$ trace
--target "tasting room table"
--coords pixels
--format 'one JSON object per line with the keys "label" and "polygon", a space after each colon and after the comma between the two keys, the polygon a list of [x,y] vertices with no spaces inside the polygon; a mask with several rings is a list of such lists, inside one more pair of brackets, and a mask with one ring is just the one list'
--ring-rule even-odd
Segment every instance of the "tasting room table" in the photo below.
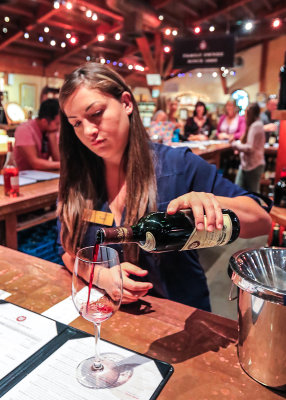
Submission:
{"label": "tasting room table", "polygon": [[13,249],[17,249],[17,232],[22,229],[27,228],[55,217],[55,211],[45,214],[43,210],[43,215],[35,220],[21,224],[18,220],[18,216],[34,211],[47,208],[56,204],[58,193],[58,187],[59,179],[53,179],[51,180],[43,181],[24,186],[20,186],[20,196],[11,198],[4,195],[4,185],[0,186],[0,221],[3,221],[4,225],[4,233],[5,239],[1,238],[1,243]]}
{"label": "tasting room table", "polygon": [[[248,399],[271,400],[282,399],[282,394],[271,390],[252,380],[241,368],[238,362],[236,349],[237,335],[237,322],[232,320],[167,300],[146,296],[143,301],[124,306],[109,320],[102,324],[102,338],[146,355],[171,363],[174,368],[174,372],[159,396],[160,400],[243,400]],[[71,291],[71,275],[66,269],[53,263],[24,254],[0,245],[0,288],[12,294],[6,300],[36,312],[41,313],[70,295]],[[70,325],[93,334],[93,325],[79,316]]]}

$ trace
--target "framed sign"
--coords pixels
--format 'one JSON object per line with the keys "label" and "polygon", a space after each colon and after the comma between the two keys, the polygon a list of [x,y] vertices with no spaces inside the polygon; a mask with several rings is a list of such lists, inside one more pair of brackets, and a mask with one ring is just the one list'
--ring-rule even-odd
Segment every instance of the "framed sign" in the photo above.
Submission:
{"label": "framed sign", "polygon": [[176,38],[174,42],[174,68],[188,67],[188,69],[201,68],[216,68],[224,66],[225,67],[233,67],[234,62],[235,44],[234,36],[229,34],[227,35],[205,36],[195,37],[197,38],[186,39]]}
{"label": "framed sign", "polygon": [[20,105],[23,107],[28,107],[33,109],[34,110],[36,109],[37,89],[37,88],[35,84],[25,83],[21,83],[20,86]]}

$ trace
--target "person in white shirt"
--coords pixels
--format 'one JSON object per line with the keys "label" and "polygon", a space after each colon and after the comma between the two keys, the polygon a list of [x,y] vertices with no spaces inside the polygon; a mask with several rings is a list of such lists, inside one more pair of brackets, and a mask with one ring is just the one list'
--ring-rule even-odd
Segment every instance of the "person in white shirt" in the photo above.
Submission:
{"label": "person in white shirt", "polygon": [[262,121],[259,119],[260,111],[259,104],[255,103],[250,105],[247,111],[246,120],[246,131],[241,140],[235,141],[232,144],[233,148],[240,152],[240,166],[236,178],[235,183],[247,191],[259,193],[260,189],[260,180],[265,168],[264,148],[265,138],[265,133]]}

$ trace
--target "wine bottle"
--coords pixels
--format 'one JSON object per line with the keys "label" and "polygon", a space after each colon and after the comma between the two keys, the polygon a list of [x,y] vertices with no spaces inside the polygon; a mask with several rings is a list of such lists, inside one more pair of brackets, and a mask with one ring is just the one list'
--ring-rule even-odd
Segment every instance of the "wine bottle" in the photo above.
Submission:
{"label": "wine bottle", "polygon": [[286,170],[284,167],[281,172],[280,179],[276,184],[274,190],[274,205],[279,207],[286,208]]}
{"label": "wine bottle", "polygon": [[285,229],[282,233],[282,238],[281,247],[286,248],[286,233]]}
{"label": "wine bottle", "polygon": [[280,226],[279,224],[275,224],[275,225],[272,232],[272,240],[270,246],[271,247],[279,247],[280,245]]}
{"label": "wine bottle", "polygon": [[19,196],[19,170],[16,164],[13,153],[13,146],[11,142],[8,142],[8,150],[6,158],[6,160],[3,167],[4,185],[4,189],[5,195],[11,197],[15,197]]}
{"label": "wine bottle", "polygon": [[[143,250],[156,253],[179,250],[187,250],[224,245],[232,242],[239,236],[240,230],[240,225],[239,220],[235,213],[231,210],[223,209],[223,228],[220,230],[216,229],[212,232],[208,232],[206,229],[202,231],[198,231],[195,226],[195,222],[193,214],[191,210],[181,210],[175,214],[171,215],[164,212],[153,212],[140,219],[136,225],[128,227],[102,228],[98,230],[97,235],[96,242],[105,244],[116,243],[137,243]],[[205,217],[205,229],[206,227],[206,215]]]}

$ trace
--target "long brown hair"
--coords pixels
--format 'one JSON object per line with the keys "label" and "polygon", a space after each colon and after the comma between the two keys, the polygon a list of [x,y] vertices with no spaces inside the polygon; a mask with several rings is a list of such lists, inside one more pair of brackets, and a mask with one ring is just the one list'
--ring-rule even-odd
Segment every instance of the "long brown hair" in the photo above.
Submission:
{"label": "long brown hair", "polygon": [[247,142],[247,138],[250,126],[254,122],[259,118],[260,112],[260,108],[258,104],[259,103],[254,103],[250,105],[247,110],[246,121],[246,129],[245,133],[241,139],[241,143],[245,143]]}
{"label": "long brown hair", "polygon": [[92,152],[78,139],[72,126],[68,121],[64,113],[63,108],[67,100],[78,87],[84,86],[90,89],[96,89],[103,93],[107,93],[120,101],[123,92],[126,91],[130,94],[133,105],[133,110],[129,118],[130,123],[128,143],[123,156],[122,164],[126,177],[126,214],[125,221],[126,225],[131,225],[148,211],[156,210],[156,196],[157,192],[154,165],[153,153],[150,148],[149,137],[142,123],[134,96],[124,81],[116,72],[104,65],[96,63],[86,63],[75,70],[67,77],[60,91],[61,121],[60,146],[61,163],[59,193],[58,214],[61,224],[61,239],[64,250],[74,254],[81,243],[87,228],[83,221],[85,209],[98,209],[107,199],[107,193],[105,181],[105,169],[103,159]]}

